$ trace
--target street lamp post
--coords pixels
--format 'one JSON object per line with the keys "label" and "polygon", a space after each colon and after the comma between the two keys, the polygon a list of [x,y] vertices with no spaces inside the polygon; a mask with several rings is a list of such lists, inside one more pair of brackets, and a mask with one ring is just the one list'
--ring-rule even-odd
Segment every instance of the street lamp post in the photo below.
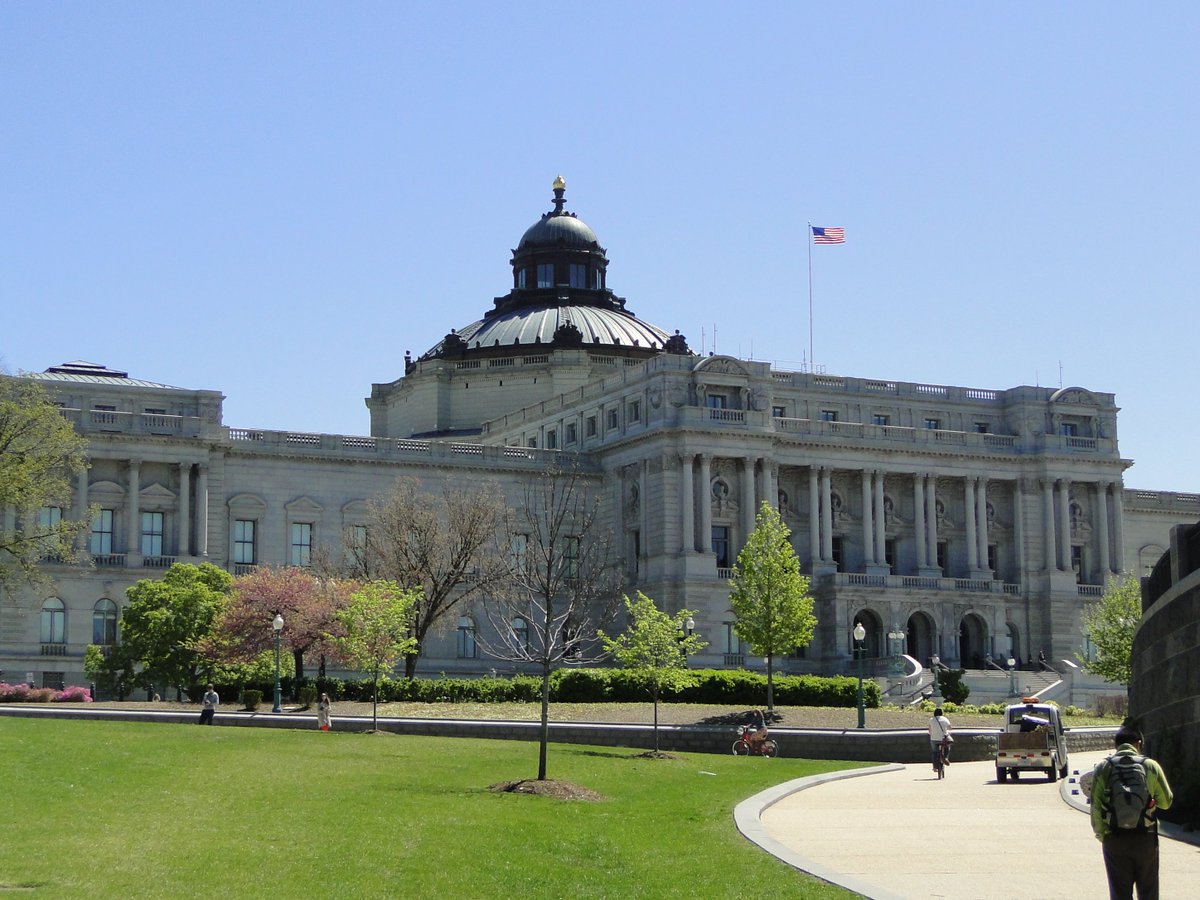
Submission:
{"label": "street lamp post", "polygon": [[857,708],[858,718],[857,727],[861,729],[865,728],[865,716],[863,686],[863,666],[862,659],[864,648],[863,643],[867,632],[861,622],[857,622],[853,630],[854,647],[857,664],[858,687],[857,692]]}
{"label": "street lamp post", "polygon": [[1016,696],[1017,692],[1016,683],[1016,676],[1015,671],[1016,661],[1011,655],[1006,662],[1009,670],[1009,690],[1010,696]]}
{"label": "street lamp post", "polygon": [[273,713],[282,713],[281,698],[280,665],[281,635],[284,625],[283,615],[277,613],[272,623],[275,636],[275,676]]}

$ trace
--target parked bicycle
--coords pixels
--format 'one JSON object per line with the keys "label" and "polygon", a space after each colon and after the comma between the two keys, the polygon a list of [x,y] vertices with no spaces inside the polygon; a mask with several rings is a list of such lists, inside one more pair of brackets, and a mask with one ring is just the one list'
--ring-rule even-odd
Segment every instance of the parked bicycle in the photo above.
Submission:
{"label": "parked bicycle", "polygon": [[738,739],[732,745],[732,752],[736,755],[742,756],[757,755],[769,757],[775,757],[778,752],[777,742],[767,736],[757,740],[755,736],[759,731],[752,726],[742,725],[737,728]]}

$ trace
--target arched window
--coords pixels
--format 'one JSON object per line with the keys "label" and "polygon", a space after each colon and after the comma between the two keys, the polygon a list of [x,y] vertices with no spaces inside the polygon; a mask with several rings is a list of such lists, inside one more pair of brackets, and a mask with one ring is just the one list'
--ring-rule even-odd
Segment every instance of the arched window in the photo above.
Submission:
{"label": "arched window", "polygon": [[474,659],[477,655],[475,636],[475,622],[470,616],[463,616],[458,620],[457,639],[457,658]]}
{"label": "arched window", "polygon": [[93,613],[93,630],[92,643],[103,646],[110,646],[116,643],[117,625],[117,606],[111,599],[104,598],[96,602]]}
{"label": "arched window", "polygon": [[525,619],[521,617],[515,617],[512,621],[511,627],[513,636],[513,641],[517,649],[524,650],[528,648],[529,644],[529,630],[528,625]]}
{"label": "arched window", "polygon": [[42,604],[40,633],[42,644],[65,644],[65,622],[66,608],[64,602],[57,598],[49,598]]}

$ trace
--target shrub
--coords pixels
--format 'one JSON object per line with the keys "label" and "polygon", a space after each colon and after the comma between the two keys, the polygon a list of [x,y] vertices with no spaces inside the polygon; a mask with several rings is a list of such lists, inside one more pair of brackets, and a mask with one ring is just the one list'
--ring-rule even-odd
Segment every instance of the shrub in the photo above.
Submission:
{"label": "shrub", "polygon": [[245,708],[252,711],[257,709],[262,700],[263,692],[257,689],[246,689],[243,693],[243,699]]}
{"label": "shrub", "polygon": [[1096,698],[1096,705],[1097,715],[1105,717],[1123,718],[1127,715],[1128,705],[1128,700],[1127,696],[1119,695],[1114,696],[1101,696]]}
{"label": "shrub", "polygon": [[957,704],[963,704],[969,695],[970,689],[962,680],[965,669],[943,669],[939,676],[939,684],[942,696],[948,701]]}
{"label": "shrub", "polygon": [[316,686],[311,684],[304,684],[299,691],[299,700],[305,710],[310,708],[316,700],[317,692]]}
{"label": "shrub", "polygon": [[70,686],[61,691],[56,693],[55,702],[92,702],[93,699],[88,689],[80,686]]}

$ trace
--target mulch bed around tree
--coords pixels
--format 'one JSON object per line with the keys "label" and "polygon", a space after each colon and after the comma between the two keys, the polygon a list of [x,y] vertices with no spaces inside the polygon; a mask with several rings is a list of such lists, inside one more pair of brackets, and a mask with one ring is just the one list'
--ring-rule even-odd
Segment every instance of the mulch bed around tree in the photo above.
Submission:
{"label": "mulch bed around tree", "polygon": [[609,799],[592,790],[570,782],[547,779],[543,780],[524,780],[500,782],[489,786],[489,790],[500,793],[517,793],[544,796],[559,800],[593,802],[605,802]]}

